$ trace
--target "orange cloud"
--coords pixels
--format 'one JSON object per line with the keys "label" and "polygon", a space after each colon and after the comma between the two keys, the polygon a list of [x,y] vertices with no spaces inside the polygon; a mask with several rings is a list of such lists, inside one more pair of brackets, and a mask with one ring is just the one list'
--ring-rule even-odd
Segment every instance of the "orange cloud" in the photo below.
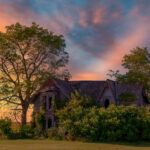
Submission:
{"label": "orange cloud", "polygon": [[83,72],[85,73],[78,73],[74,74],[73,78],[71,79],[74,80],[101,80],[105,78],[104,76],[99,74],[93,73],[87,73]]}

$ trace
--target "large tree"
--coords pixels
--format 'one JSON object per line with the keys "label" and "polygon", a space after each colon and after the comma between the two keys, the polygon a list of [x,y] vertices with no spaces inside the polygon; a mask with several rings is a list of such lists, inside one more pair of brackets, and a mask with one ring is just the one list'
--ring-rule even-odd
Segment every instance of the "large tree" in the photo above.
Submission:
{"label": "large tree", "polygon": [[0,100],[21,108],[22,112],[21,118],[22,124],[26,124],[26,116],[31,100],[31,98],[35,91],[39,88],[40,84],[44,82],[47,78],[52,77],[56,77],[68,76],[69,74],[65,67],[68,61],[68,54],[65,50],[65,41],[62,35],[56,35],[48,30],[41,27],[35,23],[30,26],[25,26],[18,23],[6,27],[6,32],[0,32]]}
{"label": "large tree", "polygon": [[119,70],[115,71],[111,70],[110,71],[108,75],[115,78],[118,82],[125,82],[138,83],[142,85],[143,85],[146,90],[147,96],[150,96],[150,53],[147,48],[143,48],[137,47],[133,49],[132,49],[129,54],[127,54],[123,57],[122,61],[122,65],[126,70],[125,74],[121,74]]}

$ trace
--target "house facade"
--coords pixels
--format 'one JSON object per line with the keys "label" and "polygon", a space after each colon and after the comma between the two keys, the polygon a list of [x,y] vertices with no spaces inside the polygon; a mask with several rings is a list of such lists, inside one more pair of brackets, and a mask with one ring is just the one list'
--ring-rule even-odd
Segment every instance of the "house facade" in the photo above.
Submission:
{"label": "house facade", "polygon": [[[48,79],[43,85],[35,94],[33,97],[32,102],[34,105],[34,112],[36,112],[40,111],[40,106],[45,106],[46,110],[46,123],[45,128],[48,129],[48,128],[56,126],[55,116],[52,108],[52,104],[56,97],[59,98],[60,102],[63,102],[66,97],[69,101],[71,99],[70,96],[75,90],[79,92],[82,95],[84,95],[95,100],[97,104],[99,104],[104,107],[107,108],[110,104],[121,105],[121,104],[126,105],[135,104],[139,106],[143,106],[146,105],[147,101],[144,91],[144,87],[138,84],[126,83],[118,83],[114,81],[110,80],[102,81],[72,81],[56,79]],[[120,94],[122,94],[123,93],[131,93],[135,95],[135,99],[133,101],[129,102],[120,102],[118,99]]]}

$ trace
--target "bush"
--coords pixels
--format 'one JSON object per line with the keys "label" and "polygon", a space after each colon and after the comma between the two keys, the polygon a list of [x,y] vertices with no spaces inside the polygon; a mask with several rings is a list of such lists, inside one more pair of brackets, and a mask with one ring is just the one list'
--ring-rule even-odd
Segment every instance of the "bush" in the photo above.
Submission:
{"label": "bush", "polygon": [[[57,111],[57,116],[59,119],[59,127],[65,128],[66,132],[66,137],[72,139],[79,138],[83,137],[91,141],[131,141],[146,140],[150,140],[150,114],[145,108],[136,106],[135,105],[129,106],[118,106],[112,105],[106,109],[104,108],[99,108],[95,106],[91,107],[84,107],[81,105],[77,105],[77,101],[75,101],[70,103],[70,104],[63,109]],[[71,107],[71,103],[73,104],[73,107]]]}
{"label": "bush", "polygon": [[20,139],[33,138],[34,136],[34,132],[32,128],[31,129],[30,125],[24,125],[17,127],[20,129],[16,130],[12,131],[14,130],[12,130],[8,137],[10,139]]}
{"label": "bush", "polygon": [[150,139],[150,113],[149,115],[150,112],[147,112],[143,118],[142,125],[141,137],[144,141],[145,140],[149,141]]}
{"label": "bush", "polygon": [[118,100],[121,102],[131,102],[136,100],[136,96],[132,93],[121,93],[119,96]]}
{"label": "bush", "polygon": [[47,131],[47,137],[51,139],[55,139],[60,140],[65,139],[65,130],[63,128],[59,127],[60,128],[53,127],[51,128]]}
{"label": "bush", "polygon": [[45,115],[46,117],[46,111],[44,107],[40,107],[40,111],[35,113],[36,112],[33,112],[32,117],[31,126],[33,129],[36,128],[35,131],[38,132],[36,131],[40,132],[38,134],[43,131],[45,130],[45,121],[46,123],[45,119],[46,121]]}
{"label": "bush", "polygon": [[101,140],[116,141],[120,140],[121,141],[137,141],[139,138],[140,140],[140,131],[142,118],[143,108],[142,108],[135,106],[127,106],[129,107],[121,106],[117,106],[117,107],[113,105],[106,109],[103,108],[99,109],[100,125],[100,130],[101,134],[100,138]]}
{"label": "bush", "polygon": [[20,138],[29,138],[33,137],[34,133],[32,129],[29,125],[22,125],[20,128],[20,132],[19,132],[20,134]]}
{"label": "bush", "polygon": [[1,137],[6,136],[8,136],[11,132],[11,120],[7,118],[3,119],[1,119],[0,122],[0,135]]}

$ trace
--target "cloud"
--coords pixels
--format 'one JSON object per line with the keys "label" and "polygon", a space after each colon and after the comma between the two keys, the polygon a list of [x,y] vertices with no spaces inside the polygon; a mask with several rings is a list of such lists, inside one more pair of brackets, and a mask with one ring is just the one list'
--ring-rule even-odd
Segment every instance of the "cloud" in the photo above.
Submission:
{"label": "cloud", "polygon": [[3,1],[1,2],[0,0],[0,20],[1,24],[0,25],[0,29],[1,31],[5,31],[5,26],[8,25],[13,24],[17,22],[20,22],[26,24],[31,24],[32,22],[33,21],[38,19],[36,12],[34,10],[33,11],[31,6],[30,8],[30,3],[26,1],[11,1],[5,0],[7,1]]}
{"label": "cloud", "polygon": [[97,80],[101,80],[105,79],[105,76],[104,76],[100,74],[91,73],[87,72],[88,73],[85,72],[83,73],[79,73],[75,74],[73,80],[94,80],[92,79]]}
{"label": "cloud", "polygon": [[98,68],[93,66],[101,66],[98,72],[99,72],[104,76],[105,76],[109,69],[114,69],[121,68],[121,62],[123,58],[124,55],[129,53],[130,50],[138,46],[142,47],[149,46],[148,42],[150,32],[150,28],[149,23],[150,25],[150,21],[149,17],[144,16],[139,14],[139,8],[136,7],[128,14],[127,19],[128,20],[133,20],[133,22],[130,22],[130,29],[125,32],[117,41],[116,39],[116,43],[111,46],[110,49],[101,55],[101,60],[92,65],[91,68],[93,67],[93,72],[97,70],[97,69]]}
{"label": "cloud", "polygon": [[63,34],[65,37],[67,46],[67,50],[70,55],[70,59],[69,68],[72,73],[73,79],[104,79],[106,76],[107,70],[112,69],[116,69],[120,66],[123,55],[129,52],[129,50],[138,46],[149,46],[150,30],[149,24],[150,22],[150,2],[146,0],[122,0],[118,1],[106,0],[55,0],[48,1],[28,0],[4,0],[6,1],[0,0],[0,30],[4,31],[4,26],[19,22],[26,25],[30,25],[34,21],[57,34]]}

